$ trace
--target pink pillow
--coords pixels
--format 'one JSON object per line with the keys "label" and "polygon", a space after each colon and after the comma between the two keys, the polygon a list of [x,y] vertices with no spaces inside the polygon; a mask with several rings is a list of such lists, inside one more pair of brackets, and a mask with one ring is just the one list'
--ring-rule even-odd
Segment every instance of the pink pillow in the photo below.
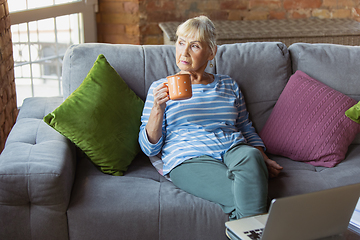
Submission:
{"label": "pink pillow", "polygon": [[297,161],[303,161],[316,166],[333,167],[344,159],[348,148],[358,132],[360,131],[360,125],[351,120],[345,116],[345,111],[358,102],[355,100],[331,88],[300,71],[296,71],[295,75],[292,75],[280,96],[272,112],[263,129],[261,130],[260,135],[269,153],[277,155],[281,155]]}

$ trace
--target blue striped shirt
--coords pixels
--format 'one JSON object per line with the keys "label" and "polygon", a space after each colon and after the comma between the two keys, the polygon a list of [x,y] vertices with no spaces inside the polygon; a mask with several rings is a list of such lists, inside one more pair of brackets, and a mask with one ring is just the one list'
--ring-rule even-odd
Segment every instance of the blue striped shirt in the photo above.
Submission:
{"label": "blue striped shirt", "polygon": [[221,161],[223,155],[228,149],[237,144],[243,142],[253,146],[264,146],[263,142],[255,131],[251,121],[249,120],[243,96],[238,86],[234,80],[228,76],[216,74],[213,82],[207,85],[197,84],[192,85],[193,93],[193,97],[186,100],[175,101],[169,100],[166,104],[162,127],[162,136],[155,145],[149,142],[145,128],[148,121],[153,104],[153,89],[159,85],[167,81],[166,78],[158,80],[150,86],[147,98],[145,104],[141,120],[142,124],[140,128],[139,143],[144,153],[149,156],[155,156],[161,152],[161,156],[163,163],[163,175],[167,174],[175,167],[188,159],[204,155],[210,156]]}

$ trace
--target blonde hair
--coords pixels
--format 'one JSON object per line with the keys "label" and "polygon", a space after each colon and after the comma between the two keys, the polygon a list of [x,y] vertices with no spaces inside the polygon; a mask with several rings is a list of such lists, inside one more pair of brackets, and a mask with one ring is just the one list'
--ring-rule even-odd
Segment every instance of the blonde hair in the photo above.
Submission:
{"label": "blonde hair", "polygon": [[216,52],[216,36],[215,27],[213,23],[208,17],[204,16],[200,16],[193,18],[189,19],[180,25],[178,27],[176,33],[177,36],[191,37],[196,39],[202,42],[206,42],[214,56]]}

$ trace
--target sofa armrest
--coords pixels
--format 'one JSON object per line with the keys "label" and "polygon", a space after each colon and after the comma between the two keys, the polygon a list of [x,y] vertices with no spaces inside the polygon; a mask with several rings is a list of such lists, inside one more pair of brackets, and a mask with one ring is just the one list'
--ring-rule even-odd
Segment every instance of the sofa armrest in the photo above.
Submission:
{"label": "sofa armrest", "polygon": [[43,122],[43,117],[62,103],[62,97],[57,98],[30,98],[25,100],[15,124],[7,139],[4,149],[0,156],[0,239],[68,239],[68,231],[66,213],[70,198],[75,172],[76,157],[74,144]]}

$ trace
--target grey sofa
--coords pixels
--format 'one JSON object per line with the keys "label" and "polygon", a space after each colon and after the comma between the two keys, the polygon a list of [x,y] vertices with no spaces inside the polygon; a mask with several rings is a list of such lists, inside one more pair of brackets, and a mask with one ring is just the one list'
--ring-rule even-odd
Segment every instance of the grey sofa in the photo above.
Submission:
{"label": "grey sofa", "polygon": [[[179,189],[158,173],[144,154],[139,153],[124,176],[116,177],[102,173],[68,140],[43,122],[43,117],[62,103],[63,97],[52,98],[30,98],[25,100],[21,108],[17,121],[8,138],[5,148],[0,156],[0,239],[32,239],[36,240],[63,239],[147,239],[175,240],[180,239],[226,239],[224,223],[228,218],[216,204],[193,196]],[[292,73],[299,69],[313,77],[359,101],[360,97],[360,68],[359,63],[360,47],[351,47],[321,44],[295,44],[287,48],[283,43],[245,43],[219,46],[217,55],[213,63],[215,67],[206,69],[210,72],[230,75],[238,82],[244,94],[250,116],[257,130],[261,130]],[[101,44],[79,44],[69,48],[63,62],[63,92],[65,98],[79,86],[99,54],[104,54],[110,63],[139,97],[145,99],[149,86],[153,81],[176,72],[174,46],[146,46]],[[279,177],[269,180],[269,198],[275,198],[299,194],[360,182],[360,138],[358,134],[349,149],[345,160],[333,168],[317,167],[278,156],[270,156],[285,168]]]}

